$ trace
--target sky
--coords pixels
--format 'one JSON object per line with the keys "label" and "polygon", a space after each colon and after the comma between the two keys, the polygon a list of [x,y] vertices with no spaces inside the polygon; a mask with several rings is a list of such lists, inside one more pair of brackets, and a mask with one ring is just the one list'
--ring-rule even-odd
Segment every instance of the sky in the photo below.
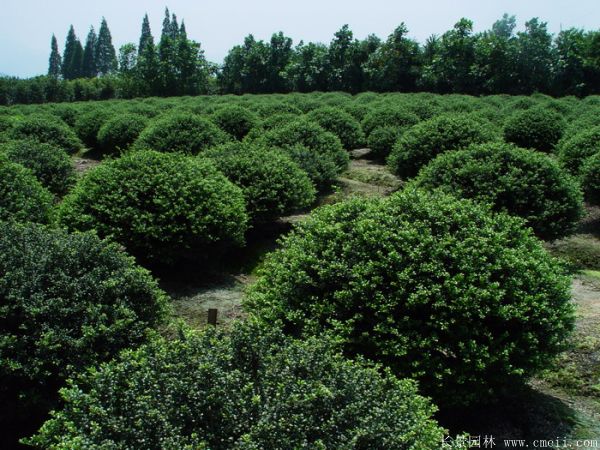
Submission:
{"label": "sky", "polygon": [[69,25],[73,24],[82,44],[92,24],[98,30],[102,16],[106,18],[117,50],[125,42],[138,42],[143,14],[148,13],[155,40],[159,38],[165,5],[185,22],[189,37],[201,43],[208,60],[220,63],[230,48],[242,42],[244,37],[251,33],[258,39],[269,39],[272,33],[280,31],[293,38],[295,45],[299,40],[328,43],[332,39],[333,33],[347,23],[357,38],[361,39],[372,33],[385,39],[401,21],[407,24],[410,36],[423,43],[430,34],[441,34],[449,29],[463,16],[475,21],[475,31],[487,30],[504,12],[516,15],[519,29],[523,29],[525,21],[533,17],[546,21],[551,32],[556,33],[565,28],[575,27],[589,30],[600,28],[600,0],[314,0],[159,0],[104,0],[98,1],[74,0],[6,0],[2,6],[0,20],[0,74],[27,77],[46,73],[52,33],[57,36],[61,55]]}

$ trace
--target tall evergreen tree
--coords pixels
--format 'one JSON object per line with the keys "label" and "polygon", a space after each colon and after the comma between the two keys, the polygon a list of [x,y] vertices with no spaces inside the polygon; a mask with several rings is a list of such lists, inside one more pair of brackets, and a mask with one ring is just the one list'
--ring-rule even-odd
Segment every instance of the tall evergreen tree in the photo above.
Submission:
{"label": "tall evergreen tree", "polygon": [[163,20],[162,28],[161,39],[166,36],[170,35],[171,29],[171,18],[170,13],[168,8],[165,8],[165,16]]}
{"label": "tall evergreen tree", "polygon": [[52,77],[58,79],[61,75],[61,57],[59,52],[57,40],[53,33],[51,41],[51,52],[50,56],[49,61],[48,75]]}
{"label": "tall evergreen tree", "polygon": [[112,37],[105,18],[103,18],[101,23],[96,46],[96,62],[98,73],[101,76],[109,74],[113,72],[117,69],[117,61],[116,52],[112,42]]}
{"label": "tall evergreen tree", "polygon": [[83,49],[81,43],[77,37],[73,26],[71,25],[67,35],[63,57],[62,70],[63,78],[70,80],[81,77],[82,76],[83,54]]}
{"label": "tall evergreen tree", "polygon": [[176,15],[172,13],[172,17],[170,25],[170,37],[173,39],[177,39],[179,36],[179,27]]}
{"label": "tall evergreen tree", "polygon": [[141,34],[139,43],[138,48],[138,53],[142,53],[143,51],[150,42],[154,43],[153,37],[151,31],[148,15],[146,13],[143,19]]}
{"label": "tall evergreen tree", "polygon": [[83,54],[83,76],[90,78],[96,77],[98,72],[97,67],[96,60],[96,56],[97,36],[93,27],[91,27],[86,40],[86,43]]}

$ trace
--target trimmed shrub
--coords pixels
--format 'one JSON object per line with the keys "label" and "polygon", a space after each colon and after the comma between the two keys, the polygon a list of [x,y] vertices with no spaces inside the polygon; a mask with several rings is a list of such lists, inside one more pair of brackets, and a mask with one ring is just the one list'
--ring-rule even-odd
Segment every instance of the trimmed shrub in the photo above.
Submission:
{"label": "trimmed shrub", "polygon": [[347,168],[349,161],[348,153],[344,149],[339,138],[333,134],[325,130],[317,124],[313,122],[303,118],[274,129],[266,133],[257,141],[272,147],[287,147],[294,146],[298,144],[305,146],[322,158],[328,159],[334,163],[338,174]]}
{"label": "trimmed shrub", "polygon": [[600,205],[600,151],[586,160],[583,165],[581,178],[586,200],[595,205]]}
{"label": "trimmed shrub", "polygon": [[83,148],[83,145],[75,133],[65,124],[58,119],[50,116],[38,115],[31,115],[14,122],[13,126],[8,133],[10,139],[21,140],[30,138],[45,143],[51,144],[62,149],[68,153],[73,154]]}
{"label": "trimmed shrub", "polygon": [[408,178],[416,176],[419,170],[439,154],[447,151],[464,149],[470,145],[492,141],[497,138],[491,126],[480,120],[476,120],[468,115],[458,114],[451,115],[445,114],[420,123],[411,128],[404,133],[394,146],[387,161],[392,172],[401,177]]}
{"label": "trimmed shrub", "polygon": [[230,143],[207,151],[202,155],[211,158],[219,170],[231,181],[242,189],[246,202],[246,206],[248,213],[254,222],[261,222],[268,221],[306,207],[313,203],[315,199],[315,189],[308,175],[287,155],[282,150],[262,148],[253,144],[241,143]]}
{"label": "trimmed shrub", "polygon": [[340,140],[345,149],[350,150],[357,149],[365,144],[365,137],[360,124],[357,120],[348,113],[341,109],[333,107],[322,107],[310,112],[307,116],[309,119],[319,124],[324,129],[336,135]]}
{"label": "trimmed shrub", "polygon": [[75,122],[74,129],[78,136],[85,145],[90,148],[96,148],[98,144],[97,139],[98,133],[103,124],[114,115],[114,111],[112,111],[107,108],[95,108],[78,116]]}
{"label": "trimmed shrub", "polygon": [[262,104],[258,104],[256,107],[257,112],[260,117],[267,118],[273,115],[284,113],[290,113],[299,116],[302,114],[302,110],[291,104],[271,100]]}
{"label": "trimmed shrub", "polygon": [[117,154],[128,150],[148,124],[148,119],[143,115],[126,113],[118,115],[106,121],[100,129],[97,136],[98,146],[104,154]]}
{"label": "trimmed shrub", "polygon": [[311,149],[301,144],[289,146],[281,148],[304,172],[306,172],[313,185],[320,190],[329,188],[337,178],[339,171],[334,162],[329,158],[324,158]]}
{"label": "trimmed shrub", "polygon": [[154,150],[162,152],[178,152],[195,155],[208,148],[227,142],[229,139],[226,133],[221,130],[214,124],[208,120],[199,116],[189,114],[173,113],[158,118],[149,125],[141,134],[135,143],[136,148]]}
{"label": "trimmed shrub", "polygon": [[374,129],[384,126],[393,126],[401,128],[408,128],[420,122],[419,117],[414,113],[406,111],[402,108],[385,105],[374,109],[367,114],[362,121],[362,128],[367,138],[368,138]]}
{"label": "trimmed shrub", "polygon": [[237,140],[241,140],[249,133],[251,129],[255,127],[259,121],[257,115],[253,112],[243,107],[234,105],[230,105],[221,108],[211,115],[211,119],[219,128],[227,133]]}
{"label": "trimmed shrub", "polygon": [[374,158],[383,159],[387,157],[391,151],[394,145],[401,135],[404,129],[394,126],[383,126],[374,129],[369,136],[368,141],[368,146],[371,150],[371,154]]}
{"label": "trimmed shrub", "polygon": [[111,359],[122,349],[139,344],[145,340],[147,328],[157,326],[166,317],[167,299],[148,272],[138,266],[115,245],[104,242],[91,233],[70,235],[60,230],[51,230],[39,225],[0,223],[0,300],[3,306],[0,311],[0,396],[3,405],[0,420],[4,430],[15,433],[13,429],[3,427],[10,423],[34,420],[38,411],[47,413],[50,407],[56,406],[57,391],[66,378],[90,365]]}
{"label": "trimmed shrub", "polygon": [[52,195],[45,189],[32,172],[21,165],[11,161],[4,155],[0,154],[0,221],[7,221],[48,223],[50,219],[50,214],[52,206]]}
{"label": "trimmed shrub", "polygon": [[577,181],[561,168],[555,160],[544,154],[514,147],[510,144],[490,143],[473,146],[466,150],[446,153],[439,156],[422,169],[414,181],[417,187],[432,189],[438,188],[448,193],[461,197],[470,198],[491,205],[494,210],[506,212],[523,218],[538,237],[548,240],[560,238],[572,233],[583,214],[583,198]]}
{"label": "trimmed shrub", "polygon": [[83,442],[87,448],[184,449],[270,449],[274,450],[305,449],[438,449],[445,433],[431,417],[435,410],[429,401],[418,395],[414,381],[397,379],[387,371],[382,372],[342,358],[326,341],[310,339],[305,342],[286,341],[276,332],[259,333],[252,327],[238,326],[229,334],[209,329],[202,334],[187,332],[183,339],[170,341],[159,339],[137,350],[124,352],[119,359],[77,378],[62,392],[65,406],[46,423],[31,443],[44,448],[79,448]]}
{"label": "trimmed shrub", "polygon": [[585,160],[600,151],[600,125],[592,128],[584,130],[570,138],[561,142],[558,149],[558,155],[561,162],[572,174],[579,175],[582,166]]}
{"label": "trimmed shrub", "polygon": [[523,379],[546,367],[551,357],[561,350],[573,323],[569,278],[563,275],[560,264],[549,256],[539,240],[516,218],[501,213],[494,215],[486,208],[467,200],[459,200],[439,192],[431,194],[406,189],[385,200],[356,199],[320,208],[283,239],[281,248],[267,258],[257,282],[251,288],[245,307],[265,323],[280,326],[289,333],[299,336],[317,334],[329,329],[344,345],[347,355],[361,354],[390,366],[399,376],[417,379],[423,391],[441,405],[463,404],[487,398],[501,388]]}
{"label": "trimmed shrub", "polygon": [[45,188],[57,196],[61,196],[65,194],[76,181],[75,171],[71,159],[64,151],[50,144],[41,143],[33,140],[23,140],[21,141],[12,141],[1,145],[0,150],[12,161],[20,164],[30,170]]}
{"label": "trimmed shrub", "polygon": [[59,223],[73,230],[96,230],[100,236],[112,239],[124,245],[129,252],[146,261],[168,264],[188,256],[196,258],[213,256],[226,245],[243,245],[247,219],[242,191],[225,178],[209,160],[187,157],[180,154],[165,154],[153,151],[126,152],[121,158],[103,163],[85,174],[70,194],[65,197],[58,210]]}
{"label": "trimmed shrub", "polygon": [[509,117],[504,128],[504,136],[507,142],[515,143],[518,147],[535,149],[541,151],[548,152],[552,151],[555,146],[559,141],[566,127],[566,123],[561,115],[549,109],[541,107],[535,107],[522,111],[518,112]]}
{"label": "trimmed shrub", "polygon": [[265,132],[271,130],[284,126],[296,120],[300,117],[291,113],[279,113],[271,116],[259,122],[246,136],[244,140],[249,141],[253,141],[258,139],[262,137]]}

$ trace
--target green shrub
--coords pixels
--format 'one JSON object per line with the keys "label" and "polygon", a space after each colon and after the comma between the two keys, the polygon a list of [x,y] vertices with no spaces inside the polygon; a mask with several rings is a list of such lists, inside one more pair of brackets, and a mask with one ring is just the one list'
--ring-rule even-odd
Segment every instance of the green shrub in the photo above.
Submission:
{"label": "green shrub", "polygon": [[395,107],[386,105],[374,109],[367,114],[362,121],[362,127],[365,134],[368,138],[374,129],[384,126],[393,126],[401,128],[408,128],[420,122],[419,117],[413,113],[407,111],[400,107]]}
{"label": "green shrub", "polygon": [[120,114],[106,121],[99,130],[97,135],[98,147],[106,154],[116,154],[128,150],[143,131],[148,124],[148,119],[144,116],[136,114],[124,113],[126,114]]}
{"label": "green shrub", "polygon": [[291,113],[279,113],[271,116],[259,122],[246,136],[245,141],[253,141],[258,139],[262,137],[265,132],[284,126],[298,119],[300,117]]}
{"label": "green shrub", "polygon": [[0,355],[0,397],[3,406],[0,413],[0,424],[34,420],[38,411],[47,413],[49,408],[56,405],[58,389],[67,377],[91,364],[109,360],[121,350],[145,341],[146,329],[158,325],[166,317],[167,299],[147,271],[136,266],[132,258],[120,251],[116,245],[103,242],[92,234],[69,234],[60,230],[50,230],[40,225],[0,223]]}
{"label": "green shrub", "polygon": [[172,113],[158,118],[149,125],[141,134],[135,144],[136,148],[154,150],[164,152],[180,152],[194,155],[208,148],[224,143],[229,140],[227,134],[219,129],[216,125],[208,120],[196,115],[177,113]]}
{"label": "green shrub", "polygon": [[75,122],[74,129],[78,136],[85,145],[90,148],[96,148],[98,144],[97,139],[98,133],[103,124],[113,116],[114,112],[106,108],[94,108],[78,116]]}
{"label": "green shrub", "polygon": [[496,143],[474,145],[466,150],[446,153],[439,156],[422,169],[415,180],[416,186],[431,189],[438,188],[460,197],[471,198],[491,205],[494,210],[506,212],[523,218],[538,237],[548,240],[560,238],[572,233],[583,214],[583,198],[577,181],[561,168],[555,160],[544,154],[514,147],[510,144]]}
{"label": "green shrub", "polygon": [[219,128],[238,140],[242,140],[259,122],[257,115],[253,112],[243,107],[234,105],[230,105],[218,109],[211,117],[212,121],[217,124]]}
{"label": "green shrub", "polygon": [[297,144],[280,148],[305,172],[306,172],[313,185],[320,190],[329,188],[337,178],[339,171],[334,162],[329,158],[324,158],[314,151],[307,147],[301,144]]}
{"label": "green shrub", "polygon": [[66,103],[60,104],[54,104],[49,107],[49,112],[58,118],[65,123],[70,127],[74,126],[78,117],[80,113],[79,109],[73,105]]}
{"label": "green shrub", "polygon": [[50,214],[52,206],[52,195],[42,185],[31,171],[20,164],[11,161],[4,155],[0,153],[0,221],[6,221],[11,220],[19,222],[29,222],[48,223],[50,219]]}
{"label": "green shrub", "polygon": [[329,106],[319,108],[310,112],[307,117],[320,125],[324,129],[336,135],[340,140],[345,149],[350,150],[359,148],[365,144],[365,137],[360,124],[357,120],[348,113],[341,109]]}
{"label": "green shrub", "polygon": [[592,128],[583,130],[579,133],[568,139],[560,142],[558,150],[559,161],[574,175],[579,175],[584,161],[596,153],[600,151],[600,125]]}
{"label": "green shrub", "polygon": [[503,214],[492,215],[485,207],[439,193],[429,194],[413,190],[405,190],[385,200],[356,199],[318,209],[283,240],[281,248],[270,255],[264,265],[259,280],[252,286],[246,305],[250,312],[266,323],[283,327],[287,332],[296,335],[320,334],[330,329],[345,346],[347,355],[361,354],[390,366],[401,376],[417,379],[423,391],[441,405],[467,403],[489,397],[495,390],[521,380],[547,366],[549,360],[562,348],[573,321],[570,300],[570,281],[520,219]]}
{"label": "green shrub", "polygon": [[261,222],[268,221],[306,207],[313,203],[315,199],[315,189],[308,175],[287,155],[282,150],[263,148],[249,143],[231,143],[208,150],[203,154],[212,159],[219,170],[231,181],[242,189],[246,202],[246,207],[249,215],[254,222]]}
{"label": "green shrub", "polygon": [[127,153],[119,159],[106,162],[87,173],[64,200],[58,210],[59,223],[73,230],[96,230],[100,236],[110,238],[124,245],[128,251],[146,261],[168,264],[188,256],[199,257],[215,256],[222,247],[243,244],[247,219],[242,191],[225,178],[210,161],[177,154],[165,154],[153,151],[136,151]]}
{"label": "green shrub", "polygon": [[387,371],[381,372],[341,358],[326,341],[313,339],[302,342],[287,341],[274,332],[260,335],[251,327],[237,326],[231,334],[209,330],[200,335],[188,331],[181,340],[157,340],[139,349],[124,352],[119,359],[77,378],[62,392],[65,406],[48,421],[32,442],[43,448],[133,448],[141,450],[168,449],[264,449],[279,450],[302,449],[414,449],[431,450],[439,448],[444,432],[431,417],[435,407],[418,395],[413,381],[397,379]]}
{"label": "green shrub", "polygon": [[548,152],[552,151],[555,146],[559,141],[566,127],[566,123],[562,117],[554,111],[541,107],[536,107],[514,113],[507,121],[504,128],[504,136],[507,142],[515,143],[518,147],[535,149],[541,151]]}
{"label": "green shrub", "polygon": [[262,136],[257,142],[273,147],[280,147],[284,148],[293,146],[300,144],[314,152],[321,158],[329,160],[335,164],[337,174],[341,173],[347,168],[349,161],[348,153],[344,149],[339,138],[331,133],[326,131],[317,124],[306,119],[299,119],[281,127],[273,129]]}
{"label": "green shrub", "polygon": [[302,111],[298,108],[288,103],[279,102],[275,101],[269,101],[262,104],[257,105],[256,109],[260,117],[267,118],[273,115],[283,113],[290,113],[298,116],[302,114]]}
{"label": "green shrub", "polygon": [[583,165],[581,178],[586,200],[595,205],[600,205],[600,151],[586,160]]}
{"label": "green shrub", "polygon": [[403,129],[396,126],[382,126],[374,129],[369,136],[368,141],[368,146],[371,150],[371,155],[376,158],[381,159],[386,158],[389,154],[394,145],[401,135],[403,130]]}
{"label": "green shrub", "polygon": [[451,115],[445,114],[420,123],[411,128],[404,133],[394,146],[388,160],[388,164],[393,173],[401,177],[408,178],[416,176],[419,170],[439,154],[447,151],[463,149],[472,144],[488,142],[497,139],[491,127],[484,121],[476,120],[467,114],[457,114]]}
{"label": "green shrub", "polygon": [[65,124],[58,119],[50,116],[38,115],[31,115],[14,122],[14,126],[9,130],[8,134],[11,139],[19,140],[31,138],[41,142],[51,144],[62,149],[70,154],[76,153],[83,147],[82,143],[74,132]]}
{"label": "green shrub", "polygon": [[60,196],[64,195],[74,183],[76,178],[74,168],[71,159],[64,151],[50,144],[41,143],[34,140],[24,140],[20,141],[13,141],[0,145],[0,150],[12,161],[20,164],[28,169],[30,169],[43,186],[55,195]]}

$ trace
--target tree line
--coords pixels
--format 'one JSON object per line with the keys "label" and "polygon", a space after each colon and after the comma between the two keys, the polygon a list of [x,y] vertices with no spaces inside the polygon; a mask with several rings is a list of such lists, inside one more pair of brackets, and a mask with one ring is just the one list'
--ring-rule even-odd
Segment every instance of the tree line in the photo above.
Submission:
{"label": "tree line", "polygon": [[539,92],[558,96],[569,95],[581,96],[600,93],[600,30],[589,31],[573,28],[562,30],[556,35],[549,33],[546,23],[534,18],[526,22],[524,31],[516,32],[516,17],[506,14],[488,30],[475,34],[472,21],[464,18],[458,21],[452,29],[439,36],[433,35],[422,44],[409,37],[407,26],[402,22],[385,41],[372,34],[362,40],[356,39],[347,24],[337,31],[329,45],[302,41],[294,46],[292,39],[281,32],[273,34],[269,41],[258,40],[249,34],[242,44],[232,47],[221,66],[208,62],[199,43],[189,39],[183,21],[179,26],[176,15],[166,9],[160,40],[155,44],[147,14],[143,20],[139,44],[129,43],[121,46],[117,56],[106,20],[102,20],[98,34],[91,28],[83,47],[71,25],[61,58],[56,38],[52,36],[48,75],[24,80],[7,77],[0,79],[0,104],[159,96],[192,95],[211,93],[272,93],[326,91],[344,91],[354,93],[369,91],[460,93],[476,95],[497,94],[528,94]]}

